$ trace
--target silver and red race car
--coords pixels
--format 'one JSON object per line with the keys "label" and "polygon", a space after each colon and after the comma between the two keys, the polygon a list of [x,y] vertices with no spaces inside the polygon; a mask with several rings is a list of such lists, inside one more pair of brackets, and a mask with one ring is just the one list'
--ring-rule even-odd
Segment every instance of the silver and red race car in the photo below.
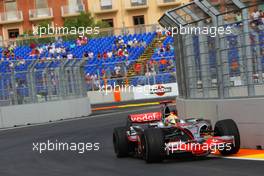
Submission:
{"label": "silver and red race car", "polygon": [[209,120],[199,119],[191,118],[193,119],[176,119],[176,123],[172,125],[164,125],[164,120],[171,113],[167,104],[170,102],[162,102],[162,110],[158,112],[145,113],[141,114],[133,114],[128,116],[127,125],[123,127],[114,128],[113,137],[114,149],[117,157],[121,157],[134,156],[145,159],[146,163],[161,162],[166,158],[177,157],[177,154],[185,153],[189,153],[193,156],[206,156],[213,153],[218,152],[223,155],[229,155],[237,153],[240,148],[240,137],[238,128],[236,124],[233,120],[229,119],[218,121],[213,129]]}

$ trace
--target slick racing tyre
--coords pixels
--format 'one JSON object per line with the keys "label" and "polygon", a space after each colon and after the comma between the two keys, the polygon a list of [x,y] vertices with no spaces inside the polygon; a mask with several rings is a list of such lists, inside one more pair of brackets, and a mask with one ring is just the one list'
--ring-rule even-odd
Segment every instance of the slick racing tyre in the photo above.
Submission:
{"label": "slick racing tyre", "polygon": [[225,150],[219,150],[219,152],[223,155],[228,155],[235,154],[239,151],[240,147],[240,136],[238,128],[235,122],[231,119],[225,119],[227,120],[222,120],[217,122],[214,130],[215,136],[234,136],[234,146],[233,144],[228,148],[223,149]]}
{"label": "slick racing tyre", "polygon": [[123,157],[127,157],[129,154],[129,143],[127,138],[126,131],[127,128],[125,127],[117,127],[119,128],[115,128],[113,134],[113,139],[114,149],[117,157],[119,158]]}
{"label": "slick racing tyre", "polygon": [[157,128],[149,128],[151,129],[147,129],[144,131],[145,145],[145,155],[144,157],[147,163],[154,163],[161,162],[164,160],[165,154],[165,144],[164,135],[161,129]]}

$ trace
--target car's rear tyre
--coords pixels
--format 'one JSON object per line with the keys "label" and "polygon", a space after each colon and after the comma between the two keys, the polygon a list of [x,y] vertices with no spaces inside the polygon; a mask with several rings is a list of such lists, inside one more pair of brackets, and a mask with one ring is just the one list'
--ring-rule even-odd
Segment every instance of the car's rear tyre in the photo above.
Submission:
{"label": "car's rear tyre", "polygon": [[231,119],[228,119],[219,121],[215,124],[215,128],[214,130],[215,136],[234,136],[234,145],[231,145],[231,146],[219,151],[222,155],[228,155],[235,154],[239,151],[240,147],[240,136],[238,128],[235,122]]}
{"label": "car's rear tyre", "polygon": [[119,128],[115,128],[113,134],[113,139],[114,149],[117,157],[119,158],[123,157],[127,157],[129,154],[129,143],[127,138],[126,129],[128,128],[124,127],[117,127]]}
{"label": "car's rear tyre", "polygon": [[144,157],[147,163],[154,163],[161,162],[164,160],[165,154],[165,144],[164,135],[161,129],[157,128],[149,128],[151,129],[147,129],[144,131],[144,135],[145,141],[144,139],[145,145],[145,153]]}

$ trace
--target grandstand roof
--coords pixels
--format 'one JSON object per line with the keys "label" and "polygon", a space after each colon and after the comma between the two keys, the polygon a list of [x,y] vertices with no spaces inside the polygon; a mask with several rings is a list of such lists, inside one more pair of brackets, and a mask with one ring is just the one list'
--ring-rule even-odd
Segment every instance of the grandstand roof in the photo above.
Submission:
{"label": "grandstand roof", "polygon": [[251,1],[244,3],[240,0],[226,0],[219,2],[225,4],[226,10],[222,12],[218,8],[216,3],[211,1],[212,0],[194,0],[194,1],[176,8],[169,10],[159,19],[159,23],[164,27],[175,27],[181,25],[183,26],[199,22],[204,20],[213,16],[217,16],[232,12],[235,12],[247,7],[251,6],[255,6],[259,4],[263,4],[263,0],[259,0]]}

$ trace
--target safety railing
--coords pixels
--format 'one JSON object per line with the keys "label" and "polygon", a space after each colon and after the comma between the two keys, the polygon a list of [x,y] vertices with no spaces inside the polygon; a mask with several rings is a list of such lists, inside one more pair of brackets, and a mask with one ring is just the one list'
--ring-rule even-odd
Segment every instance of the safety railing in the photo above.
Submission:
{"label": "safety railing", "polygon": [[[36,103],[59,100],[77,98],[85,96],[86,94],[84,78],[84,71],[81,62],[77,62],[76,60],[64,60],[56,67],[51,67],[52,61],[48,63],[41,63],[38,61],[32,62],[32,64],[27,68],[23,70],[17,70],[13,67],[8,69],[9,71],[0,73],[0,106],[14,105],[21,104]],[[3,62],[1,62],[2,67]]]}
{"label": "safety railing", "polygon": [[[208,0],[203,2],[199,1],[194,1],[180,7],[173,9],[163,16],[160,21],[164,27],[168,27],[174,23],[175,27],[182,25],[192,30],[183,35],[179,33],[174,35],[177,61],[180,68],[176,75],[180,78],[179,82],[180,96],[184,98],[191,98],[189,99],[201,98],[205,99],[214,98],[253,97],[264,96],[264,44],[264,20],[261,16],[257,16],[262,1],[247,1],[250,3],[244,3],[238,0],[220,1],[216,5],[215,1]],[[193,29],[199,30],[204,29],[208,29],[209,33],[198,32],[193,34]],[[219,33],[219,29],[225,32]],[[167,14],[171,19],[167,18]]]}

